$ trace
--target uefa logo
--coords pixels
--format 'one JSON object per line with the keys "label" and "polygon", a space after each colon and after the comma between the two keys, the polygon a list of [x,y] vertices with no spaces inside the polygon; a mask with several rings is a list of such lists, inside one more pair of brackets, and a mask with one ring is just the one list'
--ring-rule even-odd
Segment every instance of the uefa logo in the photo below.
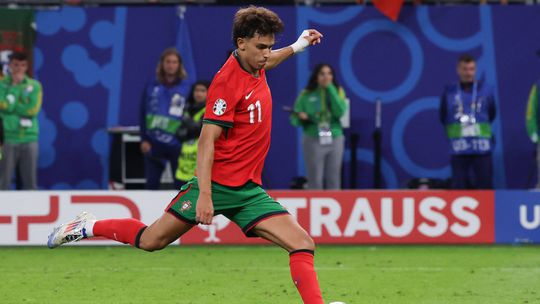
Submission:
{"label": "uefa logo", "polygon": [[223,99],[217,99],[214,104],[213,109],[213,113],[218,116],[220,116],[224,114],[226,110],[227,106],[226,101]]}

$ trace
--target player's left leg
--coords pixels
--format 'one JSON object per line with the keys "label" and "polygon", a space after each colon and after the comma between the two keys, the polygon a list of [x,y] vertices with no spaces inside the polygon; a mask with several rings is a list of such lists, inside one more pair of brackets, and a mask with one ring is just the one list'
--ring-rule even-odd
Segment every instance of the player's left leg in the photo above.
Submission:
{"label": "player's left leg", "polygon": [[288,251],[290,256],[290,269],[292,278],[305,304],[324,304],[314,266],[314,253],[315,245],[313,240],[291,215],[285,214],[283,215],[270,217],[258,223],[251,231],[260,236],[278,245]]}

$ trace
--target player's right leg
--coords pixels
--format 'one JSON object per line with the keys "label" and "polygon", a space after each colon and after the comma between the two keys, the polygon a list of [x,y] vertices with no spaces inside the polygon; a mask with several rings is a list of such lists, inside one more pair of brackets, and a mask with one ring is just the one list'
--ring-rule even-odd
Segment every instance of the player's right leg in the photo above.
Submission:
{"label": "player's right leg", "polygon": [[166,212],[156,221],[148,227],[140,221],[132,218],[96,220],[94,216],[86,212],[81,213],[78,217],[71,221],[54,229],[49,237],[48,244],[48,248],[54,248],[66,243],[78,241],[84,238],[101,237],[127,244],[148,251],[152,251],[161,249],[177,239],[192,228],[196,223],[195,219],[196,215],[194,205],[190,202],[196,202],[198,195],[198,190],[191,185],[197,180],[192,180],[185,185],[178,194],[165,209]]}
{"label": "player's right leg", "polygon": [[83,212],[73,220],[54,229],[49,237],[48,244],[48,248],[55,248],[63,244],[79,241],[84,238],[101,237],[127,244],[148,251],[152,251],[162,249],[191,229],[193,225],[182,221],[169,213],[165,213],[156,221],[148,227],[140,221],[132,218],[96,220],[92,214]]}

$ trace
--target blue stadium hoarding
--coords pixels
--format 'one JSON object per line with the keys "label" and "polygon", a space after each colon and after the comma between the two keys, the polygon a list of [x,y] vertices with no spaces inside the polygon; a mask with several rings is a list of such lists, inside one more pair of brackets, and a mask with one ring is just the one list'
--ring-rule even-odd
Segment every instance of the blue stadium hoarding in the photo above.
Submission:
{"label": "blue stadium hoarding", "polygon": [[540,191],[495,191],[495,237],[496,243],[540,243]]}

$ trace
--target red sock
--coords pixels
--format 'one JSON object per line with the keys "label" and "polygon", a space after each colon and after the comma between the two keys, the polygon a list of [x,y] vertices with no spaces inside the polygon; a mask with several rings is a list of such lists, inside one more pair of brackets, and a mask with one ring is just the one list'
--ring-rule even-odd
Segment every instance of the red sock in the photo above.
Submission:
{"label": "red sock", "polygon": [[93,227],[93,232],[94,236],[104,237],[108,239],[113,240],[134,246],[138,247],[139,240],[142,233],[146,227],[145,224],[135,219],[129,218],[124,219],[114,219],[100,220],[96,221]]}
{"label": "red sock", "polygon": [[290,269],[292,278],[303,300],[303,304],[324,304],[321,293],[316,273],[314,269],[314,252],[310,250],[298,250],[290,253]]}

